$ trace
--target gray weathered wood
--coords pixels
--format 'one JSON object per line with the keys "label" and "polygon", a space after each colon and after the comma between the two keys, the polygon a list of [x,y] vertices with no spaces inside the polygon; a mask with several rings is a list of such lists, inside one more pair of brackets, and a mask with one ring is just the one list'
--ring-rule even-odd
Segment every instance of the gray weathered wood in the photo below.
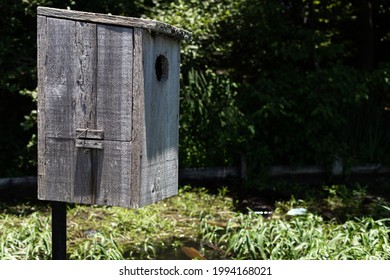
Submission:
{"label": "gray weathered wood", "polygon": [[45,110],[46,116],[51,116],[46,119],[46,125],[45,129],[46,137],[59,138],[67,139],[75,136],[75,112],[74,108],[78,105],[76,92],[77,80],[77,74],[76,64],[79,59],[74,59],[76,56],[74,41],[75,35],[75,22],[60,19],[48,18],[47,21],[48,26],[47,31],[47,51],[45,64],[46,68],[45,85]]}
{"label": "gray weathered wood", "polygon": [[[178,182],[178,138],[180,53],[178,37],[172,36],[162,36],[152,32],[145,24],[156,23],[125,18],[42,8],[38,10],[38,35],[39,143],[39,187],[38,195],[39,199],[79,203],[108,205],[137,208],[177,194]],[[118,25],[111,21],[125,22]]]}
{"label": "gray weathered wood", "polygon": [[102,155],[98,162],[102,169],[98,176],[101,181],[99,183],[99,190],[104,189],[104,192],[99,191],[96,195],[96,203],[128,207],[131,199],[130,191],[131,181],[131,153],[132,113],[133,61],[133,29],[126,27],[111,26],[99,24],[97,30],[98,57],[97,82],[97,96],[98,101],[97,112],[97,124],[99,128],[104,130],[105,137],[104,148]]}
{"label": "gray weathered wood", "polygon": [[71,169],[72,165],[68,162],[73,158],[74,148],[70,140],[74,126],[74,121],[72,109],[72,102],[75,79],[74,67],[69,67],[69,63],[72,63],[75,55],[73,46],[75,29],[75,23],[70,21],[50,18],[45,18],[41,20],[46,22],[46,28],[45,32],[39,40],[39,48],[44,49],[43,58],[38,61],[38,69],[41,73],[38,78],[45,83],[40,83],[39,90],[39,99],[42,103],[39,109],[39,117],[43,117],[45,120],[41,129],[39,137],[44,144],[39,146],[39,153],[44,155],[44,161],[39,167],[43,167],[44,177],[42,191],[39,192],[39,198],[51,200],[70,200],[70,186],[69,181],[73,181]]}
{"label": "gray weathered wood", "polygon": [[86,128],[84,129],[76,129],[76,139],[104,139],[104,132],[103,130],[99,130]]}
{"label": "gray weathered wood", "polygon": [[97,188],[95,194],[95,204],[104,205],[110,205],[126,207],[131,207],[132,205],[131,188],[133,188],[131,180],[132,176],[131,171],[131,142],[127,141],[111,141],[105,140],[104,144],[104,148],[97,159],[97,168],[96,172],[97,184],[96,183]]}
{"label": "gray weathered wood", "polygon": [[76,139],[75,142],[75,146],[78,148],[98,149],[103,149],[103,141],[91,139]]}
{"label": "gray weathered wood", "polygon": [[132,186],[130,195],[132,199],[131,204],[132,209],[140,206],[141,173],[142,151],[142,125],[144,118],[143,106],[144,102],[144,88],[145,84],[144,79],[143,46],[142,42],[143,38],[143,30],[139,28],[134,28],[134,66],[133,89],[133,106],[132,110],[133,114],[132,121],[132,136],[131,163]]}
{"label": "gray weathered wood", "polygon": [[43,69],[44,76],[40,77],[44,84],[40,92],[39,100],[44,93],[44,113],[45,123],[41,130],[41,134],[45,135],[45,146],[41,146],[40,153],[46,153],[44,165],[46,181],[42,183],[47,193],[41,193],[39,197],[44,199],[87,203],[91,202],[92,182],[89,175],[92,169],[91,156],[76,148],[74,139],[77,135],[77,129],[96,129],[96,38],[96,28],[95,24],[82,23],[56,18],[46,18],[47,25],[45,43],[46,61],[40,61],[39,69]]}
{"label": "gray weathered wood", "polygon": [[75,121],[76,119],[75,128],[77,134],[77,129],[96,129],[97,126],[96,121],[96,108],[97,104],[96,85],[97,78],[96,76],[97,60],[96,47],[97,49],[96,38],[96,25],[94,24],[82,22],[76,22],[75,25],[75,41],[74,41],[75,55],[74,67],[76,71],[76,84],[74,85],[73,102],[76,102],[73,105],[75,112]]}
{"label": "gray weathered wood", "polygon": [[[141,198],[140,205],[148,204],[176,194],[178,181],[178,123],[179,113],[178,109],[179,91],[179,75],[180,55],[179,45],[173,40],[167,37],[153,36],[148,31],[142,30],[142,45],[144,64],[144,69],[143,73],[144,83],[144,98],[142,107],[144,112],[141,121],[142,130],[141,135],[142,152],[141,173]],[[168,71],[167,79],[163,81],[158,81],[156,75],[156,60],[159,55],[166,57],[168,62]]]}
{"label": "gray weathered wood", "polygon": [[46,172],[45,163],[46,159],[45,150],[46,144],[45,146],[46,138],[45,131],[46,121],[45,114],[46,116],[45,107],[45,102],[46,98],[45,95],[46,87],[45,89],[46,66],[47,40],[47,34],[46,36],[47,29],[46,24],[47,18],[42,16],[37,16],[37,55],[38,89],[39,95],[37,107],[38,111],[38,141],[37,145],[38,151],[38,184],[41,186],[38,190],[38,197],[44,198],[46,191]]}
{"label": "gray weathered wood", "polygon": [[97,110],[97,124],[99,128],[104,130],[105,135],[105,139],[110,140],[127,141],[131,141],[132,90],[133,68],[133,29],[124,27],[101,25],[97,26],[98,63],[97,74],[97,97],[98,101]]}
{"label": "gray weathered wood", "polygon": [[127,17],[119,16],[114,16],[106,14],[90,13],[68,10],[59,9],[44,7],[38,7],[37,12],[38,15],[75,20],[76,21],[84,21],[89,22],[102,23],[110,25],[118,25],[128,27],[137,27],[149,30],[155,32],[171,36],[180,40],[185,39],[187,40],[191,39],[191,33],[159,21],[136,18]]}
{"label": "gray weathered wood", "polygon": [[[71,197],[71,188],[75,179],[75,175],[73,172],[77,155],[75,155],[74,143],[71,139],[57,138],[47,138],[46,140],[45,155],[45,159],[46,174],[44,185],[45,183],[45,191],[44,195],[37,198],[48,200],[57,201],[70,201]],[[78,170],[82,171],[86,170],[79,165]],[[82,158],[83,163],[87,161]],[[79,178],[86,178],[84,176]],[[84,164],[81,166],[84,167]]]}

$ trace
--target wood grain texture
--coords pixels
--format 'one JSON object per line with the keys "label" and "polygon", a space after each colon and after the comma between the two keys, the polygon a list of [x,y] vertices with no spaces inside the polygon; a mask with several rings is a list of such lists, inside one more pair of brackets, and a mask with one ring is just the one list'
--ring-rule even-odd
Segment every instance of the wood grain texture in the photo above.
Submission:
{"label": "wood grain texture", "polygon": [[[62,201],[71,202],[71,189],[76,176],[73,171],[75,166],[75,162],[77,158],[75,153],[74,142],[70,139],[58,138],[60,139],[50,138],[46,138],[46,148],[45,152],[46,160],[45,162],[46,166],[46,174],[45,183],[46,187],[43,199],[54,201]],[[82,162],[83,170],[87,165],[87,163]]]}
{"label": "wood grain texture", "polygon": [[45,147],[41,154],[46,153],[45,160],[46,178],[42,185],[40,198],[44,199],[70,202],[87,203],[92,203],[92,182],[91,177],[92,163],[91,154],[87,154],[86,150],[76,148],[74,139],[77,129],[96,129],[96,28],[95,24],[82,23],[61,19],[47,18],[46,37],[47,46],[45,50],[45,69],[40,76],[40,82],[44,84],[44,89],[38,99],[44,99],[45,123],[41,133],[45,136],[39,138],[45,141]]}
{"label": "wood grain texture", "polygon": [[44,167],[44,179],[40,180],[40,185],[39,198],[47,200],[66,201],[70,201],[70,190],[71,186],[70,181],[73,181],[71,169],[74,150],[74,144],[69,141],[74,127],[74,113],[72,109],[72,105],[73,91],[76,80],[75,69],[72,64],[74,55],[73,41],[75,30],[75,22],[48,18],[43,19],[46,23],[45,33],[42,33],[41,44],[39,44],[39,50],[45,58],[39,61],[38,74],[40,87],[38,99],[40,104],[40,116],[44,118],[44,122],[40,119],[40,132],[39,141],[45,143],[39,147],[39,157],[44,156],[42,164]]}
{"label": "wood grain texture", "polygon": [[88,22],[101,23],[111,25],[116,25],[128,27],[143,28],[155,32],[163,34],[168,35],[179,40],[185,39],[190,41],[191,37],[191,33],[186,31],[164,23],[158,21],[136,18],[120,16],[115,16],[106,14],[102,14],[82,12],[70,10],[59,9],[44,7],[38,7],[37,12],[38,15],[60,18],[69,19],[77,21],[84,21]]}
{"label": "wood grain texture", "polygon": [[45,102],[46,66],[47,40],[46,31],[47,33],[46,21],[46,17],[38,16],[37,19],[37,48],[38,50],[37,55],[38,89],[38,121],[37,119],[38,127],[38,186],[39,184],[38,193],[38,198],[44,199],[46,190],[46,182],[45,184],[46,176],[46,165],[45,160],[46,156],[45,152],[46,148],[45,125],[46,127],[45,112]]}
{"label": "wood grain texture", "polygon": [[132,184],[131,179],[132,179],[131,168],[131,142],[125,141],[114,141],[104,140],[104,148],[98,155],[97,159],[96,179],[96,187],[94,204],[118,206],[130,208],[134,205],[131,193]]}
{"label": "wood grain texture", "polygon": [[108,25],[39,15],[38,20],[38,82],[39,138],[38,142],[39,176],[39,184],[38,191],[40,199],[47,200],[138,208],[177,194],[178,186],[178,142],[180,50],[178,41],[174,37],[158,36],[147,29]]}
{"label": "wood grain texture", "polygon": [[134,43],[133,84],[133,100],[132,104],[133,106],[132,110],[133,114],[132,121],[132,141],[133,145],[131,151],[131,169],[132,179],[131,194],[132,202],[131,207],[136,208],[140,207],[141,172],[142,150],[142,136],[141,134],[142,130],[141,123],[143,114],[144,94],[144,82],[143,45],[143,30],[139,28],[134,28]]}
{"label": "wood grain texture", "polygon": [[[47,22],[49,27],[42,29],[42,46],[45,41],[47,46],[39,51],[48,60],[41,62],[40,80],[42,87],[39,99],[44,112],[41,116],[49,121],[40,122],[42,142],[40,155],[45,155],[41,162],[46,173],[39,189],[41,199],[91,204],[93,203],[129,207],[130,201],[130,174],[131,170],[130,153],[132,101],[133,29],[114,26],[99,25],[62,19],[42,17],[42,22]],[[87,143],[103,138],[106,142],[92,147]],[[82,146],[74,138],[84,142]],[[85,149],[87,148],[98,148],[99,150]],[[97,130],[103,132],[94,135]]]}
{"label": "wood grain texture", "polygon": [[97,78],[96,76],[97,60],[96,24],[81,22],[75,22],[75,37],[74,46],[75,50],[74,65],[76,72],[76,84],[73,85],[74,89],[72,102],[76,103],[71,105],[74,107],[75,113],[75,129],[96,129],[97,126],[96,121],[96,109],[97,103],[96,86]]}
{"label": "wood grain texture", "polygon": [[[178,151],[179,87],[180,51],[177,42],[168,37],[160,36],[152,36],[148,31],[142,30],[143,43],[144,89],[141,123],[142,132],[141,137],[142,152],[141,169],[141,182],[140,205],[146,205],[177,194],[178,182]],[[168,64],[168,72],[165,80],[158,81],[156,74],[156,61],[159,55],[163,55],[167,60]]]}
{"label": "wood grain texture", "polygon": [[61,138],[67,139],[75,136],[75,107],[78,103],[76,90],[77,82],[77,72],[76,63],[78,59],[75,59],[76,55],[76,51],[74,43],[75,33],[75,22],[67,20],[47,18],[47,39],[48,45],[46,51],[46,65],[45,90],[45,101],[46,125],[45,129],[46,137]]}
{"label": "wood grain texture", "polygon": [[97,77],[97,98],[98,102],[97,109],[97,124],[99,129],[104,129],[105,139],[109,140],[126,141],[131,141],[131,130],[133,72],[133,28],[103,25],[97,25],[98,60]]}

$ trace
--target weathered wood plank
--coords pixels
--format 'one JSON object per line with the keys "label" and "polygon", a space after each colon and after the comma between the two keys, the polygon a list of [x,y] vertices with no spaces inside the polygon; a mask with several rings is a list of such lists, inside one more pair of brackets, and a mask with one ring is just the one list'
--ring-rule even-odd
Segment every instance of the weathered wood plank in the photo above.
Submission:
{"label": "weathered wood plank", "polygon": [[150,30],[154,32],[160,33],[171,36],[179,40],[184,39],[191,39],[191,33],[167,24],[158,21],[120,16],[114,16],[106,14],[89,13],[70,10],[57,9],[53,8],[42,7],[38,7],[37,14],[46,16],[59,18],[70,19],[78,21],[85,21],[130,27],[135,27],[144,28]]}
{"label": "weathered wood plank", "polygon": [[[70,166],[68,162],[72,157],[68,154],[71,148],[68,141],[64,141],[64,139],[69,139],[73,122],[73,115],[71,111],[70,101],[72,97],[71,91],[73,88],[72,84],[74,80],[73,67],[69,67],[69,63],[74,55],[72,45],[74,33],[74,22],[54,19],[46,19],[46,56],[44,76],[39,75],[45,84],[42,93],[44,97],[44,109],[45,115],[44,140],[45,144],[44,151],[46,159],[44,163],[45,169],[45,189],[40,194],[44,199],[53,200],[70,200],[70,184],[68,183],[70,172]],[[49,138],[50,136],[62,139],[57,141]]]}
{"label": "weathered wood plank", "polygon": [[65,139],[47,138],[46,141],[46,181],[45,179],[46,187],[45,193],[43,193],[43,197],[39,197],[40,199],[56,201],[64,201],[68,202],[71,201],[71,188],[75,179],[73,171],[75,165],[73,161],[76,157],[75,153],[74,142],[69,139]]}
{"label": "weathered wood plank", "polygon": [[[96,87],[97,79],[96,75],[97,61],[97,51],[96,24],[75,21],[75,36],[74,47],[75,56],[73,59],[73,66],[75,70],[76,78],[76,82],[73,86],[72,106],[75,115],[74,119],[75,123],[73,127],[75,139],[81,134],[91,137],[95,136],[92,132],[82,133],[79,131],[97,131],[96,115],[97,99]],[[77,203],[92,204],[94,200],[95,179],[93,177],[93,161],[97,152],[87,149],[88,147],[85,142],[82,148],[78,147],[77,142],[72,153],[76,158],[71,170],[73,178],[69,183],[72,191],[71,202]],[[100,144],[99,149],[103,146]]]}
{"label": "weathered wood plank", "polygon": [[96,185],[97,187],[94,194],[95,197],[94,204],[105,205],[120,206],[129,208],[130,207],[136,206],[131,195],[131,183],[132,178],[131,169],[131,142],[127,141],[123,142],[119,141],[112,141],[104,140],[104,149],[98,152],[95,164],[97,166],[96,171],[96,179],[97,177]]}
{"label": "weathered wood plank", "polygon": [[154,164],[150,164],[142,167],[141,172],[148,177],[142,177],[145,181],[142,182],[142,186],[140,190],[140,207],[146,205],[154,203],[172,196],[177,195],[178,191],[178,180],[177,163],[176,159],[171,161],[161,162]]}
{"label": "weathered wood plank", "polygon": [[97,101],[96,90],[97,47],[96,40],[96,24],[81,22],[76,22],[75,29],[75,38],[74,40],[75,56],[73,60],[75,70],[76,78],[76,83],[72,86],[74,87],[73,98],[73,105],[75,112],[75,129],[96,129],[96,106]]}
{"label": "weathered wood plank", "polygon": [[134,52],[133,75],[133,90],[132,126],[132,138],[131,161],[131,172],[132,176],[131,193],[131,197],[133,202],[131,206],[132,208],[136,208],[140,207],[141,172],[142,148],[142,128],[141,126],[144,114],[143,110],[144,98],[144,79],[143,72],[144,74],[143,54],[143,30],[139,28],[134,28]]}
{"label": "weathered wood plank", "polygon": [[40,155],[46,152],[44,165],[47,171],[44,184],[45,188],[40,188],[40,198],[48,200],[69,201],[84,203],[91,203],[92,189],[90,176],[91,170],[91,156],[82,154],[84,150],[78,150],[75,146],[74,140],[77,129],[96,128],[96,26],[92,24],[82,23],[61,19],[47,18],[46,39],[47,47],[43,50],[47,58],[45,71],[40,74],[40,81],[45,84],[45,88],[41,92],[39,98],[44,99],[44,108],[46,119],[40,141],[45,141],[44,151],[40,151]]}
{"label": "weathered wood plank", "polygon": [[74,144],[70,139],[69,158],[66,159],[70,167],[70,172],[68,182],[70,186],[71,192],[71,196],[69,202],[77,203],[92,204],[94,200],[94,179],[92,175],[93,165],[93,159],[95,156],[95,151],[89,149],[77,148]]}
{"label": "weathered wood plank", "polygon": [[[180,54],[179,45],[172,39],[168,37],[157,36],[153,36],[148,32],[144,30],[142,32],[143,39],[144,83],[144,99],[141,107],[144,111],[141,121],[142,134],[141,135],[142,150],[141,173],[141,198],[140,205],[146,205],[176,194],[178,186],[178,123],[179,113],[178,109],[179,95],[179,74]],[[156,60],[161,54],[167,61],[164,69],[159,69],[166,71],[163,79],[158,80],[156,69]]]}
{"label": "weathered wood plank", "polygon": [[94,155],[96,152],[89,149],[81,149],[75,147],[74,140],[70,139],[64,139],[48,138],[46,151],[47,157],[46,164],[47,176],[46,181],[47,187],[44,196],[44,200],[60,201],[91,204],[94,200],[94,181],[92,169]]}
{"label": "weathered wood plank", "polygon": [[38,83],[38,151],[38,197],[43,199],[45,195],[46,189],[46,173],[45,162],[46,154],[45,156],[46,139],[45,135],[46,131],[45,108],[45,92],[46,62],[47,38],[46,34],[47,30],[46,22],[47,20],[45,16],[37,16],[37,46],[38,50],[37,55]]}
{"label": "weathered wood plank", "polygon": [[76,135],[76,129],[96,128],[96,38],[96,28],[95,24],[80,23],[67,20],[48,18],[48,23],[50,27],[47,31],[47,39],[48,43],[47,54],[47,70],[50,74],[45,79],[46,86],[45,105],[46,112],[51,118],[47,120],[46,135],[49,137],[66,138],[74,138]]}
{"label": "weathered wood plank", "polygon": [[46,119],[46,137],[61,138],[68,139],[75,136],[75,111],[74,109],[77,104],[77,98],[75,92],[75,85],[77,85],[77,70],[74,63],[76,55],[74,43],[75,33],[75,22],[67,20],[59,19],[47,18],[47,38],[48,46],[46,50],[47,62],[46,60],[47,74],[44,78],[45,86],[45,108],[46,116],[51,116]]}
{"label": "weathered wood plank", "polygon": [[97,109],[97,125],[99,129],[103,129],[106,140],[131,141],[132,90],[133,60],[133,29],[125,27],[98,25],[97,29],[98,53],[97,86],[97,98],[98,102]]}
{"label": "weathered wood plank", "polygon": [[76,129],[76,139],[80,138],[93,139],[104,139],[104,131],[102,130],[98,130],[86,128],[87,129]]}

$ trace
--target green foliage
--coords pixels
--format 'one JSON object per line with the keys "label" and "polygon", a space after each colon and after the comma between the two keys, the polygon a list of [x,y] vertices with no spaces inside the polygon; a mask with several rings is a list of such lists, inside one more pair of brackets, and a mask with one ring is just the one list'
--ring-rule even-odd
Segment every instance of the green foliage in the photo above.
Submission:
{"label": "green foliage", "polygon": [[[183,186],[178,196],[135,210],[116,207],[108,207],[69,205],[67,214],[68,259],[108,259],[112,260],[129,259],[165,259],[173,253],[178,258],[183,258],[179,250],[184,246],[194,246],[204,253],[206,259],[377,259],[390,259],[389,231],[389,219],[375,219],[371,217],[352,218],[342,222],[335,219],[328,220],[313,212],[321,207],[302,200],[294,199],[276,204],[277,208],[269,219],[251,211],[240,213],[235,211],[232,199],[226,196],[226,189],[221,189],[217,195],[210,194],[203,188],[195,189]],[[0,259],[50,259],[51,255],[50,207],[27,204],[12,205],[0,203]],[[363,196],[363,189],[351,197],[344,186],[331,186],[326,189],[328,203],[341,203],[346,207],[353,204],[352,200]],[[286,216],[287,210],[303,206],[309,210],[306,216]],[[382,217],[388,217],[389,207],[383,207]]]}
{"label": "green foliage", "polygon": [[[197,70],[203,70],[211,67],[210,60],[218,64],[227,47],[221,39],[219,32],[222,22],[236,12],[241,1],[217,0],[202,1],[190,0],[177,0],[175,1],[156,1],[156,5],[151,9],[147,16],[151,18],[165,22],[192,32],[193,39],[190,41],[185,41],[181,42],[182,46],[182,60],[183,72],[186,73],[189,69],[193,68]],[[213,67],[214,72],[217,69]]]}
{"label": "green foliage", "polygon": [[239,157],[241,150],[240,146],[244,144],[250,136],[251,133],[244,116],[237,106],[237,85],[224,75],[209,71],[202,72],[190,69],[183,85],[181,95],[180,140],[180,166],[187,167],[222,165],[228,165],[234,163]]}
{"label": "green foliage", "polygon": [[[109,13],[114,15],[118,15],[135,17],[139,17],[150,7],[154,5],[153,0],[135,0],[131,1],[117,0],[96,0],[92,1],[86,0],[69,0],[65,2],[63,1],[62,5],[68,5],[69,9],[89,12],[100,13]],[[59,2],[58,4],[52,4],[55,6],[61,5]]]}
{"label": "green foliage", "polygon": [[[226,60],[227,65],[234,65],[234,74],[241,82],[239,93],[243,113],[248,118],[255,129],[255,135],[249,143],[248,156],[255,171],[267,164],[319,164],[329,166],[337,156],[349,161],[357,160],[384,161],[384,157],[372,156],[368,159],[365,153],[368,144],[372,154],[386,154],[389,138],[385,136],[367,139],[356,151],[352,145],[357,143],[360,139],[355,137],[352,143],[345,132],[353,132],[355,124],[349,117],[354,114],[383,123],[374,127],[376,134],[386,131],[389,115],[385,115],[383,99],[388,91],[373,85],[370,80],[378,74],[365,72],[354,67],[350,60],[355,58],[353,52],[357,50],[352,40],[348,38],[341,40],[338,34],[342,29],[338,24],[354,14],[350,4],[337,1],[312,2],[308,1],[284,1],[285,6],[280,5],[279,1],[268,1],[261,4],[244,0],[239,11],[230,18],[222,32],[232,31],[223,37],[231,41],[231,47]],[[371,103],[368,116],[361,116],[359,109]],[[372,111],[381,111],[381,115],[373,115]],[[335,18],[336,13],[341,12],[342,18]],[[370,130],[367,123],[361,129]],[[364,134],[371,138],[373,133],[369,132]],[[381,71],[389,72],[386,65]],[[377,102],[380,95],[383,102]],[[379,84],[384,85],[385,78]]]}
{"label": "green foliage", "polygon": [[[338,155],[348,160],[352,157],[347,138],[351,136],[345,132],[350,131],[355,124],[350,121],[351,112],[356,112],[359,107],[367,103],[369,93],[366,83],[357,70],[340,65],[336,65],[331,68],[314,72],[302,73],[287,72],[278,79],[271,78],[266,75],[260,77],[254,86],[248,86],[244,108],[251,109],[247,113],[256,128],[256,135],[253,139],[251,153],[254,161],[264,148],[268,147],[267,151],[271,151],[270,160],[273,164],[317,164],[330,165]],[[375,150],[380,147],[371,145]],[[256,149],[256,143],[261,149]]]}
{"label": "green foliage", "polygon": [[[293,198],[287,201],[280,201],[275,203],[276,208],[270,217],[266,218],[248,209],[248,213],[236,213],[230,218],[225,226],[214,223],[216,217],[212,214],[203,216],[200,225],[200,229],[204,242],[209,242],[225,253],[225,257],[236,259],[347,259],[355,260],[360,259],[388,259],[390,256],[388,252],[389,246],[389,219],[384,217],[388,217],[389,209],[386,202],[379,199],[375,201],[368,193],[366,188],[359,186],[348,187],[343,185],[334,185],[332,186],[325,186],[317,194],[306,195],[305,200]],[[303,207],[308,210],[308,214],[301,216],[287,216],[286,214],[289,210]],[[371,241],[374,246],[369,246]]]}
{"label": "green foliage", "polygon": [[[371,64],[368,50],[361,50],[361,43],[367,40],[365,32],[350,37],[351,29],[356,30],[365,24],[360,17],[365,8],[351,3],[330,0],[324,1],[254,1],[243,0],[231,2],[220,0],[198,2],[177,0],[164,2],[153,9],[153,17],[192,31],[195,38],[190,42],[184,42],[182,64],[183,79],[182,120],[181,159],[186,165],[222,164],[221,158],[227,158],[228,163],[232,162],[226,151],[237,154],[246,153],[253,174],[258,174],[262,167],[272,164],[318,164],[330,167],[336,158],[342,158],[346,164],[370,162],[388,162],[384,155],[388,154],[389,141],[388,128],[389,113],[383,109],[388,103],[388,80],[389,66],[385,64],[374,71],[362,71],[360,67],[366,68]],[[189,123],[199,139],[215,130],[217,122],[210,121],[211,125],[207,126],[207,115],[196,118],[187,115],[187,108],[195,107],[204,112],[204,103],[211,112],[220,110],[218,103],[209,102],[197,104],[190,97],[198,97],[200,92],[207,96],[205,88],[194,91],[192,79],[186,79],[193,71],[204,72],[223,73],[218,81],[223,89],[225,82],[234,83],[235,87],[231,109],[243,115],[228,135],[222,125],[218,131],[221,139],[238,139],[236,146],[231,148],[229,141],[214,141],[214,152],[205,140],[196,141],[187,136]],[[382,0],[374,4],[382,13],[372,12],[380,34],[386,34],[384,14],[389,14],[390,9]],[[378,61],[389,61],[386,53],[381,52]],[[237,119],[231,114],[230,121],[235,123]],[[385,36],[377,45],[383,45]],[[365,114],[361,114],[361,108],[366,108]]]}
{"label": "green foliage", "polygon": [[148,15],[153,18],[174,25],[192,32],[193,37],[191,41],[182,41],[182,84],[180,109],[181,113],[180,126],[180,163],[182,167],[210,166],[236,164],[241,153],[245,152],[246,141],[253,133],[253,128],[248,124],[244,115],[238,106],[238,85],[231,77],[228,70],[218,66],[226,50],[226,46],[220,37],[219,30],[223,21],[230,17],[232,12],[236,11],[240,1],[228,1],[224,0],[212,1],[185,1],[180,0],[158,2]]}
{"label": "green foliage", "polygon": [[84,242],[77,245],[75,250],[70,254],[70,259],[93,260],[99,260],[103,259],[108,260],[119,260],[124,259],[120,249],[111,234],[107,238],[103,235],[98,233],[92,236],[91,240],[89,239]]}
{"label": "green foliage", "polygon": [[[37,135],[36,131],[37,119],[38,115],[36,109],[32,109],[29,115],[24,115],[24,121],[20,123],[20,124],[25,131],[33,131],[31,138],[24,150],[25,151],[23,155],[19,156],[19,166],[28,166],[33,167],[37,166]],[[20,92],[20,94],[25,96],[29,96],[35,104],[37,104],[38,94],[36,89],[32,91],[25,89]]]}
{"label": "green foliage", "polygon": [[[163,251],[178,251],[185,242],[196,240],[200,216],[216,213],[217,219],[224,219],[232,213],[232,200],[222,196],[226,191],[216,196],[208,194],[204,188],[194,189],[187,187],[182,187],[178,196],[136,210],[113,207],[108,207],[69,205],[67,212],[67,234],[68,238],[67,251],[69,259],[88,259],[92,260],[107,259],[113,260],[126,259],[156,259]],[[29,204],[20,204],[16,205],[0,203],[0,259],[51,259],[51,230],[50,207],[46,206],[39,207]]]}
{"label": "green foliage", "polygon": [[46,259],[50,257],[51,253],[51,244],[50,222],[47,217],[37,212],[36,212],[28,216],[16,217],[18,216],[0,214],[0,230],[2,233],[0,236],[0,259],[4,260],[7,259],[11,260],[20,259]]}
{"label": "green foliage", "polygon": [[36,87],[35,63],[36,53],[36,30],[36,20],[26,8],[26,1],[12,1],[6,0],[0,2],[0,9],[2,12],[0,19],[0,63],[1,74],[0,81],[0,130],[2,137],[0,137],[0,176],[20,175],[31,171],[30,167],[21,164],[20,157],[25,157],[26,153],[25,146],[31,136],[31,132],[24,131],[20,125],[24,115],[27,115],[35,107],[29,98],[19,95],[19,91],[24,88],[32,88]]}
{"label": "green foliage", "polygon": [[[303,217],[296,217],[289,219],[272,219],[268,220],[252,212],[246,214],[238,214],[231,218],[225,229],[208,225],[203,237],[205,241],[211,242],[226,252],[227,257],[235,259],[293,260],[303,259],[318,260],[337,260],[386,259],[390,258],[389,250],[390,246],[388,239],[390,230],[383,221],[376,221],[371,218],[352,220],[340,225],[331,221],[325,223],[320,216],[309,214]],[[208,216],[203,222],[203,226],[208,223],[208,219],[214,219]]]}
{"label": "green foliage", "polygon": [[0,78],[0,130],[4,136],[0,138],[0,176],[35,174],[36,106],[29,96],[18,94],[36,89],[36,7],[40,5],[130,16],[151,18],[172,24],[193,32],[193,41],[182,41],[182,80],[180,134],[180,166],[195,166],[236,164],[240,154],[245,154],[253,175],[257,176],[264,167],[273,164],[321,164],[329,167],[336,158],[342,158],[347,167],[353,164],[371,162],[389,163],[389,101],[389,89],[390,57],[387,47],[389,43],[390,7],[387,0],[372,1],[372,9],[359,3],[332,0],[316,1],[272,0],[268,1],[188,0],[87,1],[83,0],[30,0],[17,2],[8,0],[0,2],[1,11],[7,11],[0,20],[0,65],[3,74]]}
{"label": "green foliage", "polygon": [[352,161],[361,163],[370,162],[379,162],[389,164],[389,157],[387,156],[390,152],[390,124],[389,120],[390,114],[389,106],[390,76],[390,65],[386,63],[365,77],[365,85],[368,89],[368,94],[367,99],[352,108],[348,108],[345,113],[348,126],[346,126],[342,132],[342,139],[344,139],[348,146],[347,152],[348,152]]}

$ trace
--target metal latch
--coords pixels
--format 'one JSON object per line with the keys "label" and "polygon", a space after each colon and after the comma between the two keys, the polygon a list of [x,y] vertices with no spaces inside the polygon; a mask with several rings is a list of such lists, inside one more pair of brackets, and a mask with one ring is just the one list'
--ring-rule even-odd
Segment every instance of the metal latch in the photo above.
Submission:
{"label": "metal latch", "polygon": [[103,143],[104,135],[103,130],[95,130],[87,128],[88,129],[76,129],[76,137],[75,146],[79,148],[88,148],[99,149],[103,149]]}

